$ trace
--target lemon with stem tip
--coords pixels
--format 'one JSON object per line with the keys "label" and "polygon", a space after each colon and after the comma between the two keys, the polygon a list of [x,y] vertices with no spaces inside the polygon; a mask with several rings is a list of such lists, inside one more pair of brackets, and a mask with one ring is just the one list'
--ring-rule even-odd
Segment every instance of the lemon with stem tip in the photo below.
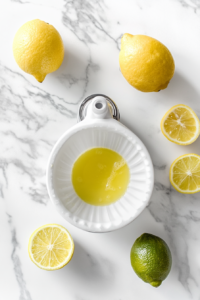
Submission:
{"label": "lemon with stem tip", "polygon": [[126,33],[122,36],[121,45],[121,50],[119,55],[119,59],[120,67],[122,73],[126,80],[134,87],[139,90],[143,92],[157,92],[160,90],[167,88],[170,81],[174,74],[175,66],[174,60],[170,52],[167,47],[157,40],[151,37],[144,35],[133,35]]}
{"label": "lemon with stem tip", "polygon": [[50,24],[45,22],[38,19],[36,19],[26,23],[20,27],[16,34],[14,38],[13,45],[13,51],[14,57],[17,63],[22,70],[32,75],[36,78],[38,82],[43,82],[47,74],[51,73],[55,71],[59,68],[62,63],[64,56],[64,47],[62,39],[58,31]]}

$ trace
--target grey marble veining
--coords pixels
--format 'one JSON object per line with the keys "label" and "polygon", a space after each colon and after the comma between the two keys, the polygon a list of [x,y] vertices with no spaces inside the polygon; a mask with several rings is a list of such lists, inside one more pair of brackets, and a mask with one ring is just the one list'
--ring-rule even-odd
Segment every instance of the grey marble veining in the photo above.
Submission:
{"label": "grey marble veining", "polygon": [[107,29],[108,23],[106,15],[107,11],[107,7],[106,3],[102,0],[98,1],[97,0],[93,1],[85,0],[74,0],[73,2],[69,0],[65,0],[63,15],[63,24],[73,32],[79,40],[87,45],[90,44],[97,43],[99,38],[102,39],[106,37],[111,40],[115,43],[118,50],[119,50],[119,44],[122,34],[116,38],[110,35]]}
{"label": "grey marble veining", "polygon": [[189,8],[194,9],[192,10],[196,13],[199,12],[200,6],[200,1],[198,0],[178,0],[181,4],[183,7]]}
{"label": "grey marble veining", "polygon": [[32,300],[31,296],[28,290],[27,289],[26,284],[23,273],[20,259],[18,253],[18,248],[20,247],[18,242],[16,234],[16,230],[13,223],[12,217],[8,214],[8,221],[10,225],[11,234],[12,238],[11,243],[12,241],[12,248],[11,259],[13,264],[13,268],[17,282],[19,286],[20,293],[19,300]]}
{"label": "grey marble veining", "polygon": [[[38,130],[48,122],[48,116],[37,114],[37,112],[29,110],[27,106],[25,101],[30,99],[34,100],[36,104],[40,104],[45,101],[45,105],[47,103],[60,113],[68,117],[75,117],[76,113],[66,106],[68,104],[73,106],[73,104],[68,102],[63,98],[50,94],[38,87],[33,85],[22,75],[9,69],[1,64],[0,69],[0,77],[1,85],[0,96],[2,100],[1,110],[7,113],[7,108],[14,112],[20,117],[22,117],[22,121],[27,125],[27,129],[33,129]],[[23,93],[18,94],[16,83],[21,80],[23,81]],[[13,80],[15,84],[13,89],[11,87],[11,83]],[[34,121],[35,129],[31,126]],[[3,115],[6,117],[6,114]],[[29,124],[31,121],[31,125]]]}
{"label": "grey marble veining", "polygon": [[4,198],[3,187],[5,186],[7,189],[8,185],[8,179],[6,173],[7,162],[6,162],[2,160],[0,162],[0,168],[3,176],[3,180],[1,180],[0,188],[1,198]]}
{"label": "grey marble veining", "polygon": [[[171,106],[181,103],[191,106],[200,117],[199,100],[200,95],[199,78],[200,62],[199,58],[200,48],[200,19],[199,14],[200,0],[140,0],[99,1],[79,0],[9,0],[0,3],[1,14],[0,83],[0,201],[1,209],[0,232],[3,242],[0,252],[1,269],[0,278],[7,278],[0,290],[0,299],[7,300],[55,300],[130,300],[134,297],[138,300],[147,298],[156,300],[187,299],[200,300],[200,261],[199,257],[200,241],[200,209],[199,194],[191,195],[182,195],[172,188],[169,181],[169,168],[174,159],[183,154],[193,152],[200,155],[199,140],[190,146],[182,147],[169,142],[163,137],[159,127],[161,118]],[[151,154],[155,172],[155,182],[154,191],[149,206],[134,222],[116,232],[100,235],[83,232],[67,223],[55,210],[47,195],[45,174],[48,157],[55,142],[66,130],[75,124],[78,105],[84,97],[97,92],[107,94],[117,103],[124,123],[140,137]],[[126,32],[151,35],[164,43],[173,54],[176,65],[176,72],[167,89],[159,93],[141,93],[131,87],[124,79],[119,69],[118,59],[121,36]],[[34,78],[20,70],[14,60],[12,52],[12,41],[17,29],[24,23],[37,17],[54,25],[62,36],[66,51],[63,63],[59,70],[47,76],[43,83],[39,84]],[[55,272],[46,272],[37,268],[29,259],[27,251],[28,238],[35,229],[46,223],[59,223],[68,229],[75,241],[75,252],[72,261],[64,268]],[[131,268],[129,255],[133,241],[145,231],[159,236],[167,242],[172,252],[173,262],[172,269],[168,277],[157,290],[139,280]]]}
{"label": "grey marble veining", "polygon": [[[174,258],[173,262],[178,270],[178,278],[182,285],[189,293],[192,297],[190,282],[192,280],[198,290],[199,286],[199,283],[192,274],[190,267],[189,257],[188,249],[190,246],[187,241],[194,238],[191,234],[191,229],[193,233],[196,223],[200,221],[199,217],[194,218],[193,213],[196,214],[200,210],[200,205],[198,202],[199,198],[198,194],[192,197],[196,200],[196,204],[194,201],[190,201],[188,195],[183,195],[173,190],[171,186],[166,186],[158,182],[155,182],[155,187],[153,197],[148,209],[155,221],[162,224],[168,233],[170,240],[170,245],[173,252]],[[187,207],[181,208],[181,201],[186,202]],[[196,238],[200,239],[200,234],[196,231],[195,234]],[[194,211],[190,211],[190,207],[193,207]]]}
{"label": "grey marble veining", "polygon": [[27,1],[15,0],[11,0],[12,2],[16,2],[22,4],[24,4],[31,3]]}

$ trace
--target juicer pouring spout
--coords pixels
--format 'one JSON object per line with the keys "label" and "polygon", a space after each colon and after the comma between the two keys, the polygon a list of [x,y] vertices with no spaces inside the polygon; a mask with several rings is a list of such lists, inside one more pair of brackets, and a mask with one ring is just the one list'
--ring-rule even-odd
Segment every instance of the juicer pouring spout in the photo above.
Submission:
{"label": "juicer pouring spout", "polygon": [[89,96],[82,101],[79,107],[78,116],[78,122],[85,120],[104,119],[114,119],[119,121],[120,119],[120,114],[117,106],[113,100],[107,96],[106,96],[102,94],[94,94],[90,96]]}

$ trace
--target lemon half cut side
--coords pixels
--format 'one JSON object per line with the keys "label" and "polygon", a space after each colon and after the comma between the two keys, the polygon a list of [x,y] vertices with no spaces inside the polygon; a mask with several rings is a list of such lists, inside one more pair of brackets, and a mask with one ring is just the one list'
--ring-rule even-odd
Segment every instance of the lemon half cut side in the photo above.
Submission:
{"label": "lemon half cut side", "polygon": [[200,125],[199,120],[197,116],[193,110],[188,106],[181,104],[174,106],[170,109],[167,112],[164,116],[161,121],[161,130],[164,136],[169,140],[174,143],[181,145],[188,145],[194,142],[198,137],[200,133]]}
{"label": "lemon half cut side", "polygon": [[74,251],[74,243],[72,238],[68,231],[62,226],[57,224],[48,224],[40,227],[34,231],[29,240],[28,250],[30,258],[39,268],[46,270],[56,270],[61,268],[65,266],[71,259],[73,255]]}
{"label": "lemon half cut side", "polygon": [[169,174],[170,181],[173,187],[179,192],[185,194],[193,194],[199,192],[200,192],[200,156],[192,153],[193,154],[187,154],[179,157],[172,163]]}

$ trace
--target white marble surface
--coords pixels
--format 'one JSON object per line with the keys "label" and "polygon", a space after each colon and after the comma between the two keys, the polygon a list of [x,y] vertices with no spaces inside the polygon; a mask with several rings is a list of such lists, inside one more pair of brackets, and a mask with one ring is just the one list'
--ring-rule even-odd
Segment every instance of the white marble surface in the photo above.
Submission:
{"label": "white marble surface", "polygon": [[[170,185],[168,175],[170,165],[175,158],[182,154],[192,152],[200,154],[200,137],[193,145],[182,147],[171,143],[162,135],[159,126],[162,116],[171,106],[181,103],[190,105],[200,117],[200,86],[199,82],[200,66],[200,0],[72,0],[0,0],[0,34],[1,38],[0,57],[0,138],[1,142],[0,155],[0,287],[0,299],[7,300],[119,300],[146,299],[161,300],[182,299],[200,299],[200,195],[180,195]],[[45,169],[52,146],[63,132],[75,123],[78,103],[83,97],[97,92],[108,94],[117,104],[121,113],[121,121],[140,137],[147,147],[152,157],[155,169],[155,187],[149,207],[133,222],[128,226],[115,232],[100,235],[84,232],[67,223],[55,210],[48,197],[45,184]],[[130,86],[125,80],[119,70],[118,57],[120,45],[120,38],[125,31],[134,34],[146,34],[156,38],[165,44],[173,54],[176,65],[176,72],[168,88],[158,93],[141,93]],[[33,77],[22,72],[15,62],[12,53],[12,40],[17,29],[25,22],[34,18],[39,18],[53,24],[58,30],[63,38],[67,54],[60,69],[47,77],[41,85]],[[33,230],[41,225],[54,222],[61,224],[70,231],[75,241],[75,254],[69,265],[59,271],[46,272],[37,268],[29,259],[27,249],[28,239]],[[173,257],[173,266],[169,276],[158,289],[142,282],[131,269],[129,258],[130,249],[135,239],[145,231],[162,237],[170,246]]]}

